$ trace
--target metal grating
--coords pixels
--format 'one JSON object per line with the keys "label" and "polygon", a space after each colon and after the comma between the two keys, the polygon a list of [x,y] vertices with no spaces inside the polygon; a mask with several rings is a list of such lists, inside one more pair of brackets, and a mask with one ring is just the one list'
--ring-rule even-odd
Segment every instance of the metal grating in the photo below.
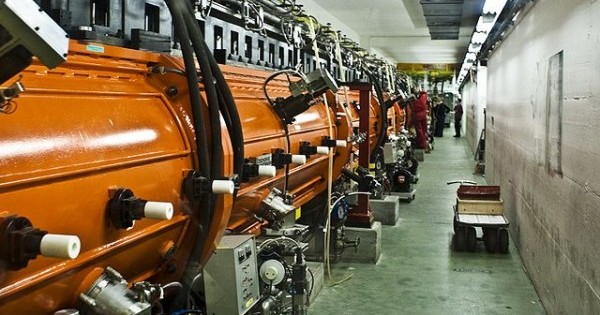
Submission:
{"label": "metal grating", "polygon": [[420,1],[429,30],[430,34],[432,40],[458,40],[462,15],[462,11],[464,0],[422,0]]}

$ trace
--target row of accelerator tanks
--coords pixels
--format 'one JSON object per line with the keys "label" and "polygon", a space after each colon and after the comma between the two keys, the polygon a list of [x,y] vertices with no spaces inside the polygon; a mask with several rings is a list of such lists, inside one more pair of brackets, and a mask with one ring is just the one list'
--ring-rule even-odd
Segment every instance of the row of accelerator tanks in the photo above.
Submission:
{"label": "row of accelerator tanks", "polygon": [[[244,174],[234,174],[232,158],[234,152],[224,120],[220,131],[223,144],[223,168],[226,178],[205,182],[199,180],[188,187],[183,183],[195,166],[195,139],[193,118],[181,59],[170,56],[105,46],[102,53],[90,52],[86,45],[72,41],[67,62],[52,70],[35,62],[19,74],[22,87],[19,97],[11,100],[12,111],[0,116],[0,314],[167,314],[171,303],[183,294],[185,299],[180,309],[197,308],[202,300],[201,272],[225,235],[254,235],[259,242],[285,245],[269,247],[267,255],[281,258],[290,252],[301,262],[299,250],[309,236],[332,219],[332,255],[341,253],[343,247],[357,245],[343,237],[343,224],[348,211],[352,211],[353,198],[338,202],[330,219],[327,206],[365,184],[373,195],[391,189],[389,177],[416,174],[416,163],[410,157],[410,143],[403,132],[404,112],[396,102],[389,109],[389,130],[383,130],[381,110],[375,96],[370,100],[370,140],[358,131],[359,93],[344,87],[328,91],[312,100],[307,110],[295,116],[292,123],[286,125],[264,96],[263,85],[270,72],[227,66],[220,66],[235,99],[242,125],[245,159]],[[393,143],[394,153],[376,174],[358,167],[358,143],[369,140],[371,153],[376,151],[377,137],[384,131]],[[288,97],[290,93],[288,80],[275,79],[266,88],[271,98]],[[210,198],[215,208],[208,216],[210,224],[202,226],[198,218],[209,209],[198,208],[191,198],[188,189],[197,198]],[[299,292],[309,287],[305,278],[295,280],[290,290],[291,280],[277,280],[282,288],[279,292]],[[261,305],[258,300],[273,299],[273,288],[261,278],[259,296],[245,306]],[[199,241],[201,252],[197,261],[189,261]],[[198,271],[195,277],[186,279],[184,275],[190,267]],[[255,252],[254,248],[240,255],[245,259]],[[151,71],[158,66],[174,71]],[[266,273],[277,271],[276,263]],[[294,241],[276,242],[283,237]],[[334,187],[328,195],[329,181]],[[283,275],[288,276],[287,263]]]}

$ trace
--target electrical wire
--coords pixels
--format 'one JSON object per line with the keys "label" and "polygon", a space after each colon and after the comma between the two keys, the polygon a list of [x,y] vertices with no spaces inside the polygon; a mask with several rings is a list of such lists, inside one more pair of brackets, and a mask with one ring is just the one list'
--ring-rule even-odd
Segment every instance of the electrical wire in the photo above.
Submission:
{"label": "electrical wire", "polygon": [[[272,108],[275,104],[274,102],[270,97],[268,93],[267,87],[270,82],[280,75],[285,74],[288,80],[288,84],[292,84],[289,74],[293,74],[306,82],[308,82],[306,75],[297,70],[291,69],[284,69],[273,73],[264,81],[263,86],[263,92],[267,100]],[[282,119],[281,122],[284,132],[286,140],[286,149],[285,147],[286,154],[291,154],[291,144],[289,130],[287,123]],[[289,164],[284,165],[284,182],[283,193],[286,194],[288,193],[289,181]]]}

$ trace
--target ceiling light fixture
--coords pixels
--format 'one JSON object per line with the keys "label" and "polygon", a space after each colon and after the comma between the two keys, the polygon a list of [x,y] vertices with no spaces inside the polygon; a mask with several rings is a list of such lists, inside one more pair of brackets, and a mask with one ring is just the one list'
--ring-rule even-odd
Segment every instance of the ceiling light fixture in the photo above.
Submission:
{"label": "ceiling light fixture", "polygon": [[478,55],[481,49],[482,45],[486,40],[497,20],[507,1],[508,0],[486,0],[482,11],[483,13],[479,18],[469,44],[457,82],[457,85],[460,86],[471,68],[476,64]]}

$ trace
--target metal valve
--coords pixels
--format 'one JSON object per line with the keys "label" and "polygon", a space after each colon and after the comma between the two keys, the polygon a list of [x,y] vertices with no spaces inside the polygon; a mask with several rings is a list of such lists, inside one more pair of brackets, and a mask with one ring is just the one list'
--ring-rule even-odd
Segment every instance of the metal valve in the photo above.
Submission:
{"label": "metal valve", "polygon": [[360,244],[360,237],[357,237],[353,240],[349,240],[346,238],[344,238],[343,243],[343,248],[354,248],[355,252],[357,252],[358,248],[358,247]]}

